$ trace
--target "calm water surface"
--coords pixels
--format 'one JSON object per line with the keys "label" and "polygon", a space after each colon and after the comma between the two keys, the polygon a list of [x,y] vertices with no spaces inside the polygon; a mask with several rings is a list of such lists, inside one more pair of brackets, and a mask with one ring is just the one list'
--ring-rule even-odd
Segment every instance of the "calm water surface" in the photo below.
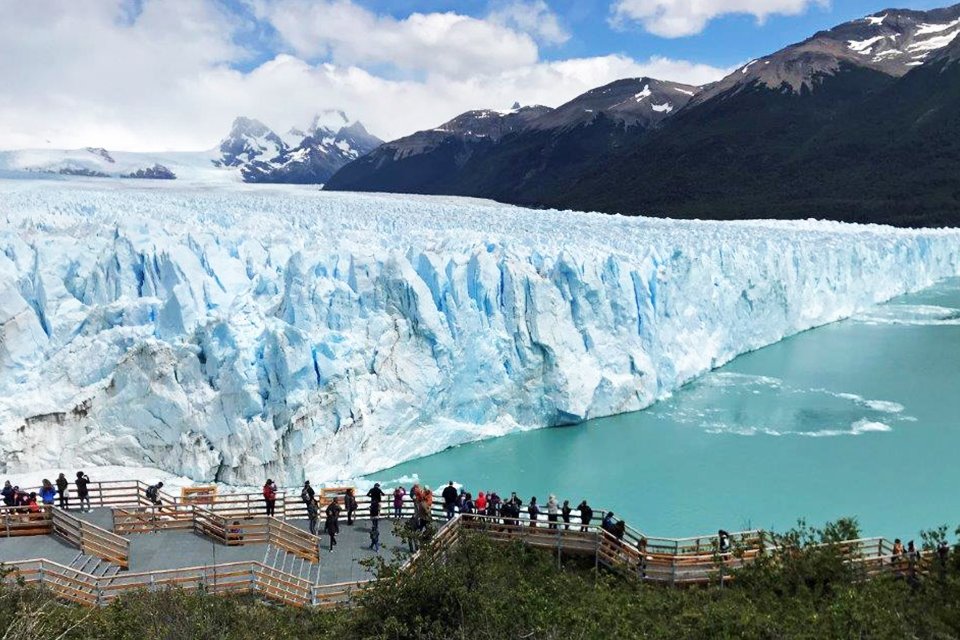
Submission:
{"label": "calm water surface", "polygon": [[462,446],[369,476],[381,481],[415,477],[435,487],[453,479],[474,490],[517,491],[523,498],[536,494],[542,503],[550,492],[575,504],[584,497],[627,518],[633,525],[652,535],[679,536],[752,527],[787,529],[801,516],[813,523],[855,514],[868,534],[913,538],[921,528],[960,521],[960,281],[952,279],[926,291],[902,297],[858,317],[810,331],[744,356],[677,391],[672,398],[639,412],[585,422],[577,426],[539,430]]}

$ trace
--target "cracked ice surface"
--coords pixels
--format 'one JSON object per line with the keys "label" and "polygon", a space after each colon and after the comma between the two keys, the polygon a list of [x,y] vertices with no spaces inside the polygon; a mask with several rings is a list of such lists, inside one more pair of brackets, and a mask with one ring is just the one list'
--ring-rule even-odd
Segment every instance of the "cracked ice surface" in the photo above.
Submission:
{"label": "cracked ice surface", "polygon": [[304,188],[119,184],[102,181],[0,181],[0,470],[10,473],[77,465],[153,466],[198,479],[258,485],[265,475],[292,486],[306,474],[317,481],[356,476],[466,441],[644,408],[692,378],[741,354],[805,329],[851,315],[877,302],[960,273],[960,231],[918,231],[822,222],[683,222],[525,209],[472,199],[318,192]]}

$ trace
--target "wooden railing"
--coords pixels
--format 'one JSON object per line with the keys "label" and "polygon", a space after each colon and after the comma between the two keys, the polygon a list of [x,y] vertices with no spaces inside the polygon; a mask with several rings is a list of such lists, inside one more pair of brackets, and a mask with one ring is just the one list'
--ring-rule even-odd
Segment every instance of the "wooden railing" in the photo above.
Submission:
{"label": "wooden railing", "polygon": [[154,591],[170,588],[178,588],[187,591],[203,590],[215,594],[241,594],[256,593],[282,603],[301,607],[314,606],[330,606],[342,603],[365,583],[356,582],[317,586],[301,578],[258,562],[242,562],[139,573],[124,573],[107,577],[93,576],[47,560],[36,559],[2,565],[11,572],[4,577],[8,581],[22,579],[25,584],[37,584],[49,589],[60,598],[88,606],[105,605],[123,594],[141,590]]}
{"label": "wooden railing", "polygon": [[52,520],[51,507],[44,505],[39,512],[31,512],[25,507],[16,507],[0,506],[0,537],[8,537],[46,535],[52,532]]}
{"label": "wooden railing", "polygon": [[80,549],[85,553],[119,566],[125,569],[129,567],[129,540],[90,523],[79,519],[58,508],[52,508],[52,522],[53,532],[70,544]]}

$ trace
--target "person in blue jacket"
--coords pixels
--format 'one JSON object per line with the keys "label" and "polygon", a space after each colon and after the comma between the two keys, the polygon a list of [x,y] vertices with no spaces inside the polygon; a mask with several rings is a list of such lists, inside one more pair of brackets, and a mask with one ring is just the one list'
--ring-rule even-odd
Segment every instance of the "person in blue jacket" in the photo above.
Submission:
{"label": "person in blue jacket", "polygon": [[57,493],[56,489],[48,479],[43,479],[40,494],[41,500],[44,505],[53,505]]}

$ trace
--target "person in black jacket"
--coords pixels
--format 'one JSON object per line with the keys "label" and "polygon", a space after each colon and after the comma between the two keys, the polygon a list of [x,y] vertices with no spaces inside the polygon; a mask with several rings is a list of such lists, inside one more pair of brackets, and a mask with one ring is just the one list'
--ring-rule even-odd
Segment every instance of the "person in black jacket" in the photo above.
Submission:
{"label": "person in black jacket", "polygon": [[315,492],[311,485],[309,479],[304,482],[303,488],[301,492],[301,500],[307,505],[315,500]]}
{"label": "person in black jacket", "polygon": [[55,482],[59,497],[59,507],[64,510],[68,509],[68,487],[69,483],[64,474],[61,471]]}
{"label": "person in black jacket", "polygon": [[[90,478],[82,471],[77,471],[75,483],[77,488],[77,496],[81,507],[81,511],[86,511],[88,512],[92,510],[89,497],[89,488]],[[84,510],[84,503],[86,507]]]}
{"label": "person in black jacket", "polygon": [[572,509],[569,504],[569,500],[564,500],[561,511],[561,516],[564,523],[564,529],[569,530],[570,526],[570,521]]}
{"label": "person in black jacket", "polygon": [[578,507],[580,513],[581,525],[581,531],[586,532],[593,517],[593,509],[588,505],[586,500],[583,500]]}
{"label": "person in black jacket", "polygon": [[355,496],[355,492],[353,488],[349,488],[346,493],[344,504],[347,516],[347,524],[352,526],[355,512],[358,508],[358,503]]}
{"label": "person in black jacket", "polygon": [[537,504],[537,500],[535,496],[530,498],[531,499],[527,509],[530,522],[530,526],[535,528],[537,525],[537,520],[540,510]]}
{"label": "person in black jacket", "polygon": [[339,532],[339,517],[341,510],[337,498],[334,498],[330,505],[326,509],[325,530],[329,537],[329,551],[332,552],[333,548],[337,544],[336,537]]}
{"label": "person in black jacket", "polygon": [[447,516],[447,520],[451,520],[454,517],[456,505],[458,498],[458,493],[454,485],[453,481],[450,481],[448,485],[441,494],[444,502],[444,507]]}

